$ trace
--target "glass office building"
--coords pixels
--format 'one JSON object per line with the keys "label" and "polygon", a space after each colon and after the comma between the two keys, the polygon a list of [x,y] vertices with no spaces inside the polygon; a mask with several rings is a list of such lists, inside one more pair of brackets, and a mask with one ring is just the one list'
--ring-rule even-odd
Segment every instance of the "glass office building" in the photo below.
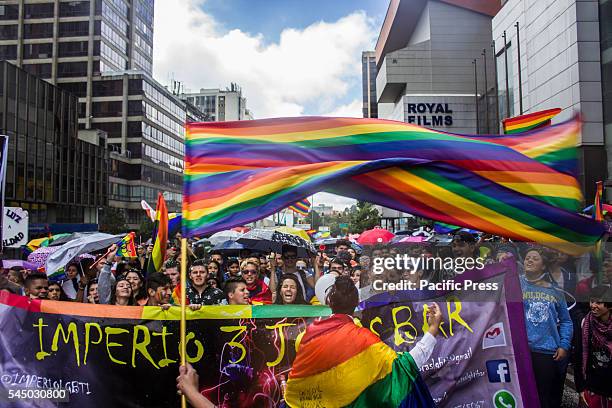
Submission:
{"label": "glass office building", "polygon": [[93,138],[92,143],[79,139],[77,125],[77,98],[64,90],[38,78],[3,60],[0,64],[0,132],[9,136],[6,183],[5,205],[21,207],[29,212],[30,228],[32,233],[60,232],[75,229],[74,224],[81,224],[79,230],[97,230],[98,209],[108,204],[107,192],[108,182],[106,143],[103,135]]}

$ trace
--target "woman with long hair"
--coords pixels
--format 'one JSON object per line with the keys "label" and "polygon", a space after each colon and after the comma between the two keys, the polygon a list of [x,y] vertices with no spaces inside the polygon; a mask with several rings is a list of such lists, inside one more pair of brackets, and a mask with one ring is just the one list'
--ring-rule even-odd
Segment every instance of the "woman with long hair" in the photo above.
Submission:
{"label": "woman with long hair", "polygon": [[551,280],[549,272],[550,261],[548,257],[548,252],[538,247],[528,249],[524,258],[524,274],[521,278],[526,325],[528,341],[541,408],[556,408],[561,406],[561,402],[567,369],[569,351],[571,347],[573,328],[564,294]]}
{"label": "woman with long hair", "polygon": [[50,281],[48,287],[48,293],[47,297],[49,300],[62,301],[72,301],[66,295],[63,290],[62,286],[59,282],[55,281]]}
{"label": "woman with long hair", "polygon": [[132,294],[133,292],[131,283],[126,279],[126,275],[124,274],[117,278],[112,290],[111,295],[110,304],[113,305],[130,306],[134,305],[134,300]]}
{"label": "woman with long hair", "polygon": [[295,274],[283,274],[279,280],[280,284],[275,295],[276,295],[274,303],[283,305],[292,304],[308,304],[304,299],[300,284]]}
{"label": "woman with long hair", "polygon": [[142,306],[147,303],[148,299],[144,286],[144,279],[141,273],[136,269],[130,269],[125,273],[126,279],[130,282],[132,289],[135,304]]}

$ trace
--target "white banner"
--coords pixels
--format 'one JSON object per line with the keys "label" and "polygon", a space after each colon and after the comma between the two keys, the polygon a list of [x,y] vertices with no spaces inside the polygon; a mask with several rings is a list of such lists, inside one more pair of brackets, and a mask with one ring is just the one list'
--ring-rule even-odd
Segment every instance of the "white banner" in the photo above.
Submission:
{"label": "white banner", "polygon": [[28,212],[19,207],[4,207],[2,230],[3,245],[4,247],[17,248],[27,244],[28,240]]}

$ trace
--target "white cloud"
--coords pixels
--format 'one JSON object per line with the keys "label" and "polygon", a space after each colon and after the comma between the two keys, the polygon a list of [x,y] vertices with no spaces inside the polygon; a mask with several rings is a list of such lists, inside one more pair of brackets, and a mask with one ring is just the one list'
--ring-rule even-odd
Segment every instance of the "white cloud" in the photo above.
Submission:
{"label": "white cloud", "polygon": [[338,211],[342,211],[347,207],[349,207],[357,202],[355,199],[324,192],[319,192],[321,193],[317,193],[313,196],[312,203],[314,205],[324,204],[333,206],[334,210]]}
{"label": "white cloud", "polygon": [[336,113],[340,116],[361,116],[359,100],[339,107],[340,100],[361,83],[361,51],[372,48],[378,31],[372,21],[362,12],[355,12],[334,22],[317,22],[303,29],[286,28],[281,34],[278,42],[266,42],[261,35],[252,35],[236,28],[225,32],[213,18],[205,12],[205,2],[201,0],[166,0],[156,2],[154,39],[154,77],[165,84],[172,75],[174,79],[184,82],[187,88],[196,91],[200,88],[227,87],[232,81],[241,85],[249,108],[257,118],[319,114],[326,112]]}
{"label": "white cloud", "polygon": [[362,103],[361,99],[355,99],[347,104],[341,105],[337,107],[333,110],[328,113],[323,114],[322,116],[343,117],[363,117],[362,107]]}

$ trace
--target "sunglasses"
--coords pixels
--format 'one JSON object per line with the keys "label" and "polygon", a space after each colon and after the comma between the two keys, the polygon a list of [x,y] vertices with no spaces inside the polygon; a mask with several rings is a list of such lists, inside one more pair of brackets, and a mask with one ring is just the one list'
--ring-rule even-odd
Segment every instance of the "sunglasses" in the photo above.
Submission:
{"label": "sunglasses", "polygon": [[249,274],[255,274],[258,272],[254,270],[244,270],[242,273],[246,275]]}

